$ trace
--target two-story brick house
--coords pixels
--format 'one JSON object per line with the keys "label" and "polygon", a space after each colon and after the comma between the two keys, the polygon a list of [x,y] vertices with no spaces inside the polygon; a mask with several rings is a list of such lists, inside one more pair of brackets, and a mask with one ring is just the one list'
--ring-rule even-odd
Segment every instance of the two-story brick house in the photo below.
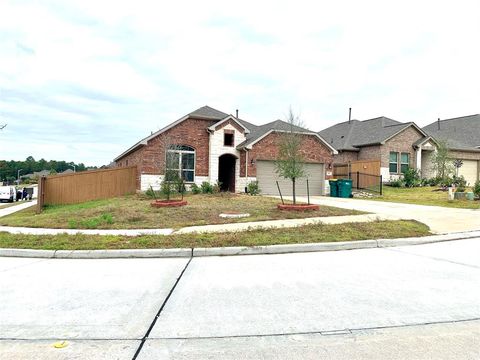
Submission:
{"label": "two-story brick house", "polygon": [[[213,183],[220,181],[222,190],[241,193],[250,181],[258,180],[263,194],[277,194],[276,181],[279,181],[282,190],[286,195],[291,192],[289,182],[276,174],[274,165],[279,153],[279,141],[281,134],[291,130],[291,125],[279,119],[259,127],[235,116],[205,106],[190,113],[138,142],[115,159],[116,166],[137,166],[138,170],[137,189],[146,190],[151,186],[158,189],[165,173],[163,160],[168,155],[173,161],[170,166],[182,176],[189,185],[193,183],[200,185],[204,180]],[[300,134],[302,138],[301,151],[305,159],[311,194],[320,195],[325,193],[325,170],[331,167],[336,150],[317,133],[295,126],[294,131]],[[305,179],[298,181],[297,190],[298,194],[306,194]],[[169,139],[169,146],[165,145],[165,138]]]}

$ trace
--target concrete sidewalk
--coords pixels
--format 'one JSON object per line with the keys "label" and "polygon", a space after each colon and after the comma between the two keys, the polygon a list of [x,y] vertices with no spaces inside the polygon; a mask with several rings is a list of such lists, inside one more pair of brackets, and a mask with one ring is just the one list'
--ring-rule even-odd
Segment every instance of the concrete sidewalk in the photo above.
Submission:
{"label": "concrete sidewalk", "polygon": [[289,228],[307,225],[322,224],[334,224],[368,222],[383,220],[399,220],[398,217],[378,215],[374,214],[365,214],[361,215],[355,215],[293,219],[275,220],[252,222],[221,224],[198,226],[185,227],[176,231],[173,229],[125,229],[113,230],[91,229],[64,229],[42,228],[15,227],[9,226],[0,226],[0,232],[6,232],[16,234],[39,235],[51,235],[66,234],[73,235],[77,234],[96,235],[142,236],[143,235],[163,235],[218,232],[237,232],[258,229],[281,228]]}
{"label": "concrete sidewalk", "polygon": [[32,200],[34,201],[26,202],[21,202],[16,205],[7,207],[8,208],[0,208],[0,217],[3,217],[14,213],[25,209],[36,205],[37,204],[37,200]]}
{"label": "concrete sidewalk", "polygon": [[[410,204],[378,201],[355,199],[351,199],[324,197],[315,196],[310,198],[311,202],[316,204],[354,210],[369,212],[380,216],[393,217],[406,220],[413,219],[423,223],[430,227],[431,231],[438,234],[443,234],[455,232],[460,232],[480,230],[480,210],[464,209],[442,207]],[[308,199],[300,197],[298,201],[305,201]]]}

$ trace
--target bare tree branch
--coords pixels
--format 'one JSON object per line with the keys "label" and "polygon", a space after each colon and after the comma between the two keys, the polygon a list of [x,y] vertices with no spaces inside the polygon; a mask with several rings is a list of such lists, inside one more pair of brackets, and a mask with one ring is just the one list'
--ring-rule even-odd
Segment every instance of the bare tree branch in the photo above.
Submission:
{"label": "bare tree branch", "polygon": [[3,124],[5,125],[0,125],[0,130],[2,130],[9,124]]}

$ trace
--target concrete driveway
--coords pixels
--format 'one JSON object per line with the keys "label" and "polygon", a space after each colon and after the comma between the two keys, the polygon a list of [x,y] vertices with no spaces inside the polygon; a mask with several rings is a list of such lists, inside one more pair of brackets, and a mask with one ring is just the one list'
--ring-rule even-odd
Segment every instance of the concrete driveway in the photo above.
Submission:
{"label": "concrete driveway", "polygon": [[[413,219],[428,225],[433,233],[443,234],[447,233],[480,230],[480,209],[462,209],[432,206],[419,205],[356,199],[333,198],[321,196],[315,196],[310,199],[312,203],[369,212],[398,219]],[[300,197],[300,201],[307,201],[307,198]]]}
{"label": "concrete driveway", "polygon": [[[0,358],[11,359],[133,359],[185,359],[217,358],[221,359],[256,358],[395,359],[476,359],[480,357],[480,257],[480,238],[416,246],[316,253],[175,259],[135,259],[79,260],[0,258]],[[52,345],[65,340],[67,347],[57,349]]]}

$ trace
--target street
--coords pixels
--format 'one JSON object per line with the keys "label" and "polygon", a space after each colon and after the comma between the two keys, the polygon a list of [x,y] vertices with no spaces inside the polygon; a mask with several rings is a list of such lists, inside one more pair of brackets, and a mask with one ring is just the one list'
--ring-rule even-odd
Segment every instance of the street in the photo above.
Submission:
{"label": "street", "polygon": [[[197,258],[73,260],[13,258],[0,258],[0,358],[5,359],[133,359],[191,359],[210,358],[227,359],[250,358],[367,359],[479,359],[480,352],[480,238],[423,245],[332,252]],[[56,348],[52,345],[63,342],[64,347]]]}

